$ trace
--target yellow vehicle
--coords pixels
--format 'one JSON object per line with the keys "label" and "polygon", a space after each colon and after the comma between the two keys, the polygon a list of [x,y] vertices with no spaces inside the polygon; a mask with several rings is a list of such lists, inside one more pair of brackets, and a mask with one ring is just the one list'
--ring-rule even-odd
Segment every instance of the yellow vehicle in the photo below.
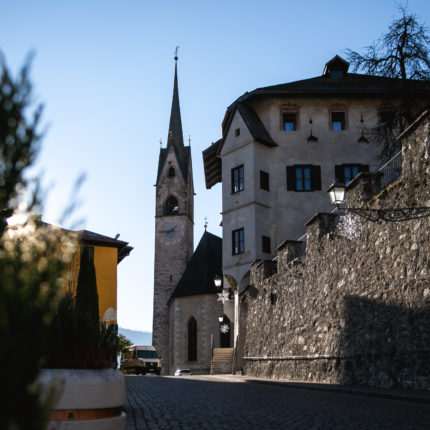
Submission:
{"label": "yellow vehicle", "polygon": [[156,350],[153,346],[137,345],[133,345],[129,347],[127,352],[121,357],[120,370],[126,373],[142,374],[153,373],[160,376],[161,368],[161,357],[159,357]]}

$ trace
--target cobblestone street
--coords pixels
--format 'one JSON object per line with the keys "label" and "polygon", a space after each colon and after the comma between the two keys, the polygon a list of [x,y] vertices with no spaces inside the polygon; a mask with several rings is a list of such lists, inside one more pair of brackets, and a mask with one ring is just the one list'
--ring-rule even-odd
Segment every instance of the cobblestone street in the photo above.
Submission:
{"label": "cobblestone street", "polygon": [[411,429],[430,429],[430,403],[420,403],[315,390],[299,389],[276,384],[265,384],[254,382],[246,382],[244,378],[237,378],[185,377],[181,378],[148,376],[126,376],[127,390],[127,430],[142,429],[297,429],[311,430],[316,429],[388,429],[392,430]]}

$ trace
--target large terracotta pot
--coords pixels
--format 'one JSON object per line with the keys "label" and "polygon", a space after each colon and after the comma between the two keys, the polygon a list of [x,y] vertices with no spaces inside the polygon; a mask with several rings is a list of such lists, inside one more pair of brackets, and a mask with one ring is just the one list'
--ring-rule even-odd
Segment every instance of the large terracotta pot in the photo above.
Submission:
{"label": "large terracotta pot", "polygon": [[46,396],[50,392],[54,391],[54,405],[48,430],[72,430],[76,429],[83,430],[125,430],[126,416],[122,409],[126,400],[124,375],[117,370],[111,369],[90,370],[84,369],[42,369],[39,379],[42,389],[42,393]]}

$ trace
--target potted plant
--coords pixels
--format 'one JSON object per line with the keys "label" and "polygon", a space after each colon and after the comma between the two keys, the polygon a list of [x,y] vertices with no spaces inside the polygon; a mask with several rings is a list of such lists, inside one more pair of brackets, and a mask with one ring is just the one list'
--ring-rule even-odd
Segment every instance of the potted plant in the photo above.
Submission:
{"label": "potted plant", "polygon": [[101,323],[99,317],[97,288],[91,247],[81,247],[79,276],[76,291],[69,291],[62,297],[53,321],[49,345],[47,368],[42,370],[39,379],[47,395],[54,390],[56,398],[49,428],[62,429],[125,429],[126,416],[122,410],[125,400],[125,384],[124,375],[115,369],[118,346],[118,339],[115,328]]}

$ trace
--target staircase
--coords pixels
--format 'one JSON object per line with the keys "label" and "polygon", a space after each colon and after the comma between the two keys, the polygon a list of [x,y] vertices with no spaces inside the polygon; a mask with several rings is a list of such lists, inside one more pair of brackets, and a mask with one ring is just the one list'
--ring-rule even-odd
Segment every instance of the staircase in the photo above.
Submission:
{"label": "staircase", "polygon": [[220,374],[232,374],[234,348],[213,348],[213,352],[211,366],[211,375]]}

